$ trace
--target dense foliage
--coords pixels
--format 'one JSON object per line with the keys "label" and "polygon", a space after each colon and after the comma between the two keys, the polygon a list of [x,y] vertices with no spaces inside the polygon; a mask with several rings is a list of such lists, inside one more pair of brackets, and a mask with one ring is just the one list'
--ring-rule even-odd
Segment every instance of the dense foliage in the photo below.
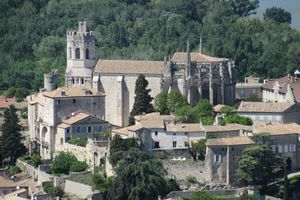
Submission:
{"label": "dense foliage", "polygon": [[44,182],[43,188],[46,193],[51,195],[52,198],[57,197],[62,197],[64,194],[63,188],[62,190],[60,187],[55,187],[53,183],[47,182],[45,184]]}
{"label": "dense foliage", "polygon": [[139,115],[145,113],[150,113],[154,111],[153,104],[152,106],[151,102],[153,99],[150,95],[151,89],[147,89],[148,85],[149,84],[144,75],[140,74],[138,77],[135,84],[135,97],[133,107],[131,113],[130,111],[129,124],[133,125],[135,123],[134,116]]}
{"label": "dense foliage", "polygon": [[247,148],[239,159],[239,166],[237,170],[237,178],[240,183],[247,185],[261,185],[262,187],[260,190],[261,194],[266,194],[268,190],[268,184],[273,182],[279,179],[283,178],[284,164],[282,160],[279,156],[272,152],[271,146],[267,145],[258,145],[260,146],[255,146]]}
{"label": "dense foliage", "polygon": [[24,137],[21,135],[20,130],[21,132],[21,127],[19,124],[19,120],[18,116],[16,112],[16,108],[12,105],[10,105],[10,107],[5,110],[4,113],[4,122],[1,126],[2,133],[0,136],[0,167],[2,163],[2,160],[7,160],[8,164],[13,165],[16,161],[18,157],[26,153],[26,148],[23,143]]}
{"label": "dense foliage", "polygon": [[[232,58],[236,64],[237,74],[241,81],[243,76],[254,75],[264,78],[281,76],[297,68],[300,63],[300,36],[299,32],[289,27],[290,20],[283,16],[281,11],[269,12],[265,15],[268,20],[263,21],[247,16],[255,12],[258,5],[258,0],[222,0],[218,1],[206,0],[172,0],[168,1],[154,0],[128,0],[124,1],[116,0],[72,0],[68,1],[48,0],[21,0],[15,1],[1,0],[0,7],[0,90],[6,90],[12,87],[16,88],[20,91],[37,90],[42,87],[43,72],[49,73],[54,67],[59,69],[61,85],[63,81],[62,77],[66,63],[65,53],[66,49],[66,38],[65,34],[68,29],[76,29],[79,20],[86,20],[90,28],[96,32],[96,50],[97,58],[155,59],[153,60],[162,60],[164,55],[171,55],[177,50],[184,50],[188,38],[192,49],[197,49],[200,33],[203,37],[203,52],[213,56]],[[15,95],[21,96],[18,91]],[[289,23],[276,23],[278,21]]]}
{"label": "dense foliage", "polygon": [[57,156],[56,155],[51,166],[51,169],[53,173],[58,174],[68,174],[71,172],[79,172],[84,171],[86,170],[88,166],[85,162],[79,161],[77,159],[72,153],[66,152],[59,152]]}

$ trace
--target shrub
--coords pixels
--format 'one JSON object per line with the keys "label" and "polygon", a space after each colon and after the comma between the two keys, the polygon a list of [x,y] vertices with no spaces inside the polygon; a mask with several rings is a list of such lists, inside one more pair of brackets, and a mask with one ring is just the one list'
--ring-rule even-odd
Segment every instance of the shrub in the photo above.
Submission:
{"label": "shrub", "polygon": [[52,184],[54,183],[45,183],[43,187],[44,191],[48,194],[49,194],[53,197],[62,197],[64,194],[63,190],[59,187],[56,187]]}
{"label": "shrub", "polygon": [[9,176],[11,176],[19,173],[22,172],[20,168],[17,166],[11,166],[8,171]]}
{"label": "shrub", "polygon": [[88,166],[85,162],[79,161],[77,161],[73,163],[72,164],[70,168],[70,171],[73,172],[81,172],[86,170]]}
{"label": "shrub", "polygon": [[191,200],[213,200],[213,196],[207,192],[203,191],[200,191],[193,193],[191,197]]}
{"label": "shrub", "polygon": [[197,183],[198,183],[198,179],[197,181],[196,177],[192,176],[187,176],[187,181],[190,183],[194,183],[192,184]]}
{"label": "shrub", "polygon": [[56,174],[61,173],[65,174],[69,174],[72,163],[76,162],[77,161],[76,157],[72,154],[68,152],[60,152],[54,159],[51,168],[52,172]]}
{"label": "shrub", "polygon": [[88,141],[87,138],[73,138],[68,142],[71,144],[73,144],[79,146],[86,147]]}
{"label": "shrub", "polygon": [[32,164],[34,167],[38,167],[38,164],[39,166],[42,162],[41,161],[41,156],[39,155],[33,155],[31,158]]}

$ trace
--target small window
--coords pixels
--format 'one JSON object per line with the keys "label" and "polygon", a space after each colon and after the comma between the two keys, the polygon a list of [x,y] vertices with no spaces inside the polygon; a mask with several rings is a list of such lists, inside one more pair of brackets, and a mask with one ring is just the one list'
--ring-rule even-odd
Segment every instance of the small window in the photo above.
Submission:
{"label": "small window", "polygon": [[75,53],[75,57],[76,59],[80,59],[80,48],[76,48]]}
{"label": "small window", "polygon": [[72,59],[72,50],[70,46],[69,49],[69,58]]}
{"label": "small window", "polygon": [[241,89],[240,92],[240,97],[245,97],[245,89]]}
{"label": "small window", "polygon": [[75,84],[75,80],[76,79],[72,78],[72,84]]}
{"label": "small window", "polygon": [[214,157],[214,162],[216,163],[217,162],[221,162],[221,155],[219,154],[215,154]]}
{"label": "small window", "polygon": [[176,136],[176,133],[173,133],[174,136]]}
{"label": "small window", "polygon": [[234,151],[234,147],[232,147],[231,150]]}
{"label": "small window", "polygon": [[158,134],[158,131],[155,131],[155,136],[159,135]]}
{"label": "small window", "polygon": [[99,126],[98,129],[99,132],[102,131],[102,126]]}
{"label": "small window", "polygon": [[80,133],[81,132],[81,128],[79,127],[77,127],[77,133]]}
{"label": "small window", "polygon": [[186,132],[183,134],[188,135],[188,133]]}
{"label": "small window", "polygon": [[70,129],[68,127],[66,130],[66,133],[70,133]]}
{"label": "small window", "polygon": [[92,129],[91,127],[88,127],[88,133],[90,133]]}
{"label": "small window", "polygon": [[154,148],[160,148],[159,143],[160,142],[155,142]]}
{"label": "small window", "polygon": [[57,100],[57,105],[60,105],[61,102],[59,101],[61,100]]}
{"label": "small window", "polygon": [[185,147],[188,147],[189,145],[188,141],[185,141],[184,145],[185,143]]}
{"label": "small window", "polygon": [[273,144],[272,149],[273,153],[276,153],[276,146],[274,145]]}
{"label": "small window", "polygon": [[84,79],[82,77],[81,82],[82,86],[84,83]]}
{"label": "small window", "polygon": [[257,92],[256,88],[253,88],[252,90],[252,94],[256,94]]}
{"label": "small window", "polygon": [[278,145],[278,152],[281,153],[283,152],[283,149],[282,145]]}
{"label": "small window", "polygon": [[86,59],[90,59],[89,50],[87,47],[86,52]]}
{"label": "small window", "polygon": [[75,99],[71,100],[74,102],[72,103],[76,103],[76,100]]}
{"label": "small window", "polygon": [[284,145],[284,152],[288,152],[289,150],[289,146],[288,145]]}
{"label": "small window", "polygon": [[177,144],[177,142],[175,141],[173,141],[173,148],[176,148]]}

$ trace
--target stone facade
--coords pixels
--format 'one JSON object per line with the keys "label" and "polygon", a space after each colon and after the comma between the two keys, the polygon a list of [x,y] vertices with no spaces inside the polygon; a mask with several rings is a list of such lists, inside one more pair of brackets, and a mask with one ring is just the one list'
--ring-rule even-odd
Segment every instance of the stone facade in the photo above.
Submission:
{"label": "stone facade", "polygon": [[153,97],[157,96],[160,92],[168,92],[171,88],[180,91],[188,100],[191,105],[195,105],[199,99],[209,99],[211,103],[218,104],[233,104],[235,100],[235,86],[234,63],[228,59],[207,56],[200,53],[190,52],[188,44],[187,47],[187,52],[176,52],[173,57],[168,60],[160,61],[114,60],[99,60],[94,69],[95,59],[95,37],[93,32],[88,30],[85,22],[79,22],[79,26],[78,31],[67,31],[67,67],[65,77],[65,85],[68,87],[74,87],[92,88],[98,91],[106,94],[105,113],[105,119],[111,123],[118,126],[124,126],[128,125],[128,118],[134,102],[134,97],[135,83],[138,75],[144,74],[149,84],[151,91],[150,95]]}
{"label": "stone facade", "polygon": [[300,120],[298,116],[300,115],[300,104],[298,103],[282,103],[262,102],[241,102],[241,103],[237,111],[238,114],[242,116],[251,118],[252,120],[255,124],[260,123],[282,124],[295,123],[300,123]]}
{"label": "stone facade", "polygon": [[[222,183],[228,185],[233,185],[237,184],[236,177],[236,171],[238,167],[238,159],[240,155],[241,157],[243,151],[248,147],[255,145],[254,141],[248,136],[239,136],[237,137],[229,137],[212,139],[208,139],[207,144],[206,156],[205,161],[206,168],[208,172],[208,176],[209,182],[216,183]],[[268,133],[270,136],[272,147],[273,152],[279,154],[286,163],[287,169],[289,172],[300,168],[300,136],[300,126],[297,124],[279,124],[277,125],[257,125],[253,127],[253,135],[261,133]]]}
{"label": "stone facade", "polygon": [[236,83],[236,99],[241,100],[245,100],[249,99],[249,97],[253,96],[259,98],[257,99],[262,99],[262,85],[264,84],[259,82],[259,78],[253,77],[245,77],[245,81],[242,83]]}

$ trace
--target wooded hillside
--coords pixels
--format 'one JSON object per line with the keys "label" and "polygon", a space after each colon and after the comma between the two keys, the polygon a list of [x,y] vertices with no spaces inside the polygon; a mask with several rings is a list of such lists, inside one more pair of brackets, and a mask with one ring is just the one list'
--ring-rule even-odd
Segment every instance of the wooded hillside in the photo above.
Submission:
{"label": "wooded hillside", "polygon": [[20,87],[25,94],[32,90],[37,90],[42,87],[43,73],[50,72],[52,68],[58,68],[61,76],[60,81],[63,82],[63,74],[65,66],[66,30],[71,29],[77,29],[78,21],[86,21],[91,30],[95,31],[97,40],[96,44],[97,58],[125,59],[147,59],[162,60],[165,55],[171,55],[177,50],[185,50],[187,39],[194,51],[198,51],[200,33],[203,37],[203,52],[210,55],[224,57],[233,59],[236,63],[237,75],[240,80],[246,75],[254,75],[262,78],[283,76],[299,67],[300,59],[300,33],[290,27],[285,13],[278,9],[274,9],[269,12],[264,21],[249,17],[258,6],[257,0],[100,0],[0,0],[0,90],[9,96],[15,96]]}

